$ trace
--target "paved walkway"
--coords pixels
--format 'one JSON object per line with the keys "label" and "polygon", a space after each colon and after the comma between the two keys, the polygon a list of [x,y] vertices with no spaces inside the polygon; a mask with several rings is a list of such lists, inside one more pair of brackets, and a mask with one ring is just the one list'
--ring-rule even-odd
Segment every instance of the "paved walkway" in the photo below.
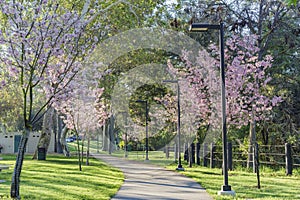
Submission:
{"label": "paved walkway", "polygon": [[121,188],[118,192],[111,200],[212,200],[213,198],[208,195],[204,188],[203,188],[196,182],[191,179],[173,171],[169,171],[161,167],[160,167],[146,163],[139,162],[126,160],[122,158],[118,158],[107,155],[99,154],[93,154],[94,158],[100,159],[122,170],[125,176],[125,181]]}

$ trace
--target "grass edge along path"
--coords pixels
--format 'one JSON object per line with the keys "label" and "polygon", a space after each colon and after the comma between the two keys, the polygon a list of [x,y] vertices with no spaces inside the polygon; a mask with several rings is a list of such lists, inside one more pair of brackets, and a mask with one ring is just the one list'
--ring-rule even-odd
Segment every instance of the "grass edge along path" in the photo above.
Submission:
{"label": "grass edge along path", "polygon": [[[67,158],[62,155],[54,155],[48,154],[46,161],[32,160],[31,156],[26,156],[24,162],[21,177],[21,187],[20,189],[21,199],[28,199],[32,200],[36,199],[40,200],[47,199],[61,199],[65,200],[76,199],[94,200],[99,199],[103,200],[108,199],[115,195],[123,183],[124,181],[124,175],[120,170],[96,159],[90,158],[90,166],[83,165],[83,171],[79,171],[76,157]],[[9,199],[11,178],[15,161],[15,155],[0,155],[4,158],[0,162],[0,164],[6,164],[11,165],[9,170],[4,170],[0,172],[0,179],[7,181],[0,184],[0,199]]]}
{"label": "grass edge along path", "polygon": [[[190,168],[186,165],[184,165],[185,171],[181,171],[180,173],[197,181],[200,185],[206,189],[209,194],[213,196],[213,198],[218,200],[233,199],[246,199],[269,200],[284,200],[289,199],[291,200],[300,199],[300,193],[298,187],[300,184],[300,180],[299,176],[300,170],[298,169],[295,175],[289,176],[285,176],[284,170],[275,171],[269,168],[262,169],[261,176],[261,189],[257,189],[257,183],[256,174],[251,172],[247,171],[247,169],[237,169],[234,171],[229,171],[229,184],[236,193],[235,197],[218,196],[217,193],[221,188],[223,184],[223,180],[222,169],[216,168],[211,169],[206,167],[198,166],[194,166]],[[169,169],[175,169],[176,165],[171,165],[166,167]]]}
{"label": "grass edge along path", "polygon": [[[223,179],[222,170],[218,168],[211,168],[194,165],[192,168],[189,168],[185,161],[182,162],[185,171],[179,173],[192,178],[205,188],[210,195],[215,199],[219,200],[228,199],[246,199],[269,200],[283,200],[288,199],[293,200],[300,199],[300,192],[298,188],[300,184],[300,168],[294,170],[292,176],[286,176],[284,168],[278,169],[272,169],[268,167],[261,167],[261,189],[256,189],[257,183],[256,174],[251,172],[251,169],[247,170],[246,168],[239,168],[229,172],[229,183],[236,194],[236,198],[222,196],[218,196],[217,193],[223,184]],[[167,160],[163,152],[155,152],[149,151],[149,163],[163,166],[169,170],[175,171],[177,164],[174,164],[174,160],[172,156]],[[144,162],[145,159],[144,152],[129,152],[127,159]],[[112,156],[124,157],[124,152],[120,151],[112,152]],[[99,152],[102,153],[107,154],[107,152]]]}

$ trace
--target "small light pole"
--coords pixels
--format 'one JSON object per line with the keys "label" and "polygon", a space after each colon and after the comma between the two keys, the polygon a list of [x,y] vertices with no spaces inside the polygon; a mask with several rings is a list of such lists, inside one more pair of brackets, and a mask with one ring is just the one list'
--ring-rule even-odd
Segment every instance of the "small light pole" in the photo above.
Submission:
{"label": "small light pole", "polygon": [[146,109],[145,113],[146,117],[146,159],[145,159],[146,161],[149,160],[148,153],[149,148],[148,133],[148,101],[146,100],[138,100],[135,102],[140,103],[145,103],[145,107]]}
{"label": "small light pole", "polygon": [[184,168],[182,167],[181,160],[181,140],[180,123],[180,92],[179,81],[177,80],[163,80],[163,82],[168,83],[176,83],[177,85],[177,111],[178,109],[177,114],[177,127],[178,143],[178,165],[176,169],[176,170],[183,171],[184,171]]}
{"label": "small light pole", "polygon": [[222,21],[220,24],[210,24],[192,23],[189,30],[192,32],[205,32],[209,30],[210,29],[219,30],[220,42],[219,40],[220,46],[220,65],[221,87],[221,92],[222,114],[222,143],[223,143],[222,147],[223,153],[223,169],[224,183],[221,188],[221,191],[218,192],[219,195],[235,195],[235,192],[231,190],[231,187],[228,183],[228,176],[227,145],[227,137],[226,116],[226,109],[225,88],[225,71],[224,50],[224,29]]}

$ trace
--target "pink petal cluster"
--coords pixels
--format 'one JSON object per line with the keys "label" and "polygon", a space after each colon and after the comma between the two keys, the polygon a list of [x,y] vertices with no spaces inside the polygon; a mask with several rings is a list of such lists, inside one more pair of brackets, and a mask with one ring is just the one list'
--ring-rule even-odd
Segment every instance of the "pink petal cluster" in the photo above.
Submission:
{"label": "pink petal cluster", "polygon": [[76,77],[74,77],[65,89],[63,93],[59,93],[52,101],[52,106],[62,114],[62,119],[69,129],[74,130],[78,132],[84,132],[95,131],[105,123],[105,121],[109,116],[107,106],[103,100],[102,95],[104,91],[104,88],[98,88],[98,81],[103,75],[95,69],[86,68],[86,69],[79,72]]}
{"label": "pink petal cluster", "polygon": [[266,88],[269,81],[271,81],[271,77],[267,72],[268,68],[272,67],[273,58],[269,55],[264,56],[260,61],[258,57],[257,37],[256,35],[249,35],[244,37],[234,36],[227,40],[226,60],[227,64],[226,77],[226,89],[227,109],[228,123],[236,125],[245,125],[253,121],[258,121],[269,120],[272,108],[282,101],[282,98],[277,96],[268,96]]}
{"label": "pink petal cluster", "polygon": [[[278,96],[267,96],[267,84],[272,80],[266,70],[272,66],[272,57],[269,55],[264,56],[260,61],[258,58],[258,49],[256,45],[257,38],[254,34],[242,37],[234,35],[227,40],[225,53],[226,73],[226,86],[227,120],[230,125],[241,126],[246,125],[252,121],[261,121],[270,119],[272,108],[282,102],[282,98]],[[220,123],[220,115],[221,109],[220,100],[220,92],[219,51],[217,46],[212,45],[210,48],[210,54],[201,49],[195,63],[192,63],[189,58],[190,52],[183,51],[182,58],[185,64],[185,68],[176,68],[169,62],[168,64],[170,71],[175,72],[177,69],[177,75],[185,78],[188,82],[192,90],[188,90],[190,96],[194,95],[195,99],[190,103],[193,103],[191,113],[197,116],[200,122],[198,125],[211,125]]]}

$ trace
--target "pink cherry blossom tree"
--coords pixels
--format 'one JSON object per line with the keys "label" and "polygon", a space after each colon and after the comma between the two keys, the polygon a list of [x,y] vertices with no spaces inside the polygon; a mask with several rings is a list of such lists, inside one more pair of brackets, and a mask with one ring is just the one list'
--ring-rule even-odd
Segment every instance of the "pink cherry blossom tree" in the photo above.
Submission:
{"label": "pink cherry blossom tree", "polygon": [[[98,88],[98,82],[102,76],[96,69],[84,69],[77,74],[77,76],[72,79],[69,84],[65,89],[65,92],[57,96],[53,101],[52,106],[61,114],[63,121],[66,125],[69,130],[73,131],[79,139],[79,134],[83,134],[83,139],[87,136],[89,144],[90,133],[94,132],[104,124],[109,115],[106,111],[106,106],[102,100],[103,88]],[[81,172],[82,168],[81,165],[83,157],[83,143],[82,146],[82,151],[80,154],[80,148],[79,141],[77,138],[77,144],[79,169]],[[87,151],[87,164],[88,162],[89,148]]]}
{"label": "pink cherry blossom tree", "polygon": [[227,83],[226,87],[227,91],[228,111],[228,121],[235,125],[246,125],[255,121],[269,120],[271,109],[283,100],[278,96],[268,96],[267,85],[272,78],[267,72],[270,67],[272,67],[272,55],[265,55],[260,61],[258,55],[259,50],[257,46],[257,36],[251,35],[242,37],[234,36],[227,40],[227,44],[226,59],[229,63],[227,67]]}
{"label": "pink cherry blossom tree", "polygon": [[[87,0],[82,9],[65,7],[55,0],[12,1],[0,0],[0,9],[4,24],[0,32],[0,41],[1,49],[0,58],[2,63],[10,74],[8,78],[17,80],[22,91],[23,107],[24,129],[19,147],[11,185],[11,197],[19,199],[20,197],[19,191],[20,177],[24,157],[25,149],[30,132],[37,121],[43,114],[46,108],[50,106],[54,99],[62,95],[67,87],[82,67],[81,62],[85,56],[89,54],[97,40],[97,39],[88,34],[87,27],[91,30],[93,26],[92,22],[97,16],[120,2],[125,2],[125,0],[120,0],[113,3],[102,10],[93,10],[91,7],[91,1]],[[37,94],[45,92],[45,99],[43,105],[36,108],[37,112],[34,112],[35,98]],[[1,79],[1,87],[6,83]]]}
{"label": "pink cherry blossom tree", "polygon": [[[197,135],[199,141],[204,142],[212,142],[216,139],[214,131],[219,128],[221,107],[220,104],[220,91],[219,86],[220,81],[215,67],[218,66],[217,60],[212,57],[209,53],[204,50],[200,50],[195,63],[192,63],[189,58],[189,52],[185,51],[182,52],[181,60],[184,62],[184,67],[174,67],[171,62],[168,62],[169,71],[173,74],[176,74],[179,80],[180,89],[181,107],[181,123],[183,136],[185,136],[187,142],[189,143],[193,141],[196,135],[191,133],[196,133],[199,128],[203,126],[205,130],[211,129],[210,134],[204,133],[204,135]],[[173,113],[173,117],[175,112],[166,107],[168,113]],[[163,101],[172,101],[172,98],[164,98]],[[166,105],[172,105],[170,102]]]}
{"label": "pink cherry blossom tree", "polygon": [[257,45],[258,37],[255,35],[249,35],[242,38],[235,35],[227,40],[227,49],[226,58],[229,62],[227,73],[227,84],[226,88],[227,90],[228,112],[228,120],[234,125],[240,126],[250,124],[248,158],[247,166],[249,167],[252,160],[252,146],[256,141],[256,122],[266,121],[270,119],[272,108],[282,101],[282,97],[268,95],[268,82],[272,79],[267,72],[270,67],[272,67],[272,59],[271,55],[266,55],[263,57],[258,56],[260,50]]}
{"label": "pink cherry blossom tree", "polygon": [[[225,52],[226,68],[226,92],[227,114],[227,122],[229,126],[239,127],[256,121],[269,120],[272,108],[282,101],[281,97],[267,95],[267,84],[271,79],[270,75],[266,72],[272,65],[272,57],[268,54],[260,61],[257,56],[258,50],[256,45],[257,37],[252,35],[241,37],[235,35],[227,40],[227,47]],[[189,60],[189,52],[183,51],[182,58],[185,64],[184,68],[177,68],[169,63],[170,70],[177,70],[181,76],[186,78],[193,89],[196,99],[198,118],[201,122],[199,126],[217,125],[220,120],[220,112],[221,108],[219,102],[220,102],[219,95],[220,86],[218,78],[219,62],[218,60],[219,50],[217,46],[210,46],[210,55],[204,50],[199,50],[199,55],[194,64]]]}

